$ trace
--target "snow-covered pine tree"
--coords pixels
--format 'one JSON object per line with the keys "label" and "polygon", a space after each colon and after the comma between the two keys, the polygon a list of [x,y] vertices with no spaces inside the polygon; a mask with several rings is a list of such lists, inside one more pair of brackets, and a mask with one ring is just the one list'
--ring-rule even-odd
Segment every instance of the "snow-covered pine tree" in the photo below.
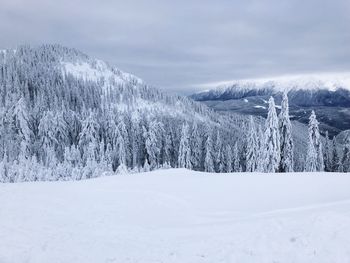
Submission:
{"label": "snow-covered pine tree", "polygon": [[172,137],[170,132],[167,132],[165,136],[164,147],[164,155],[163,160],[164,158],[164,164],[171,167],[173,158],[173,148]]}
{"label": "snow-covered pine tree", "polygon": [[331,167],[332,165],[331,158],[332,150],[331,152],[332,145],[330,140],[329,137],[328,131],[326,131],[325,138],[324,156],[325,171],[330,172],[331,172]]}
{"label": "snow-covered pine tree", "polygon": [[162,140],[162,134],[164,134],[164,131],[163,124],[155,120],[150,122],[148,130],[144,129],[145,145],[147,153],[149,159],[147,162],[147,164],[149,160],[149,165],[151,170],[157,168],[159,164],[159,157],[161,152]]}
{"label": "snow-covered pine tree", "polygon": [[228,143],[225,148],[225,172],[229,173],[233,172],[233,168],[232,165],[233,161],[232,150],[231,146]]}
{"label": "snow-covered pine tree", "polygon": [[[312,112],[309,119],[309,129],[308,127],[309,133],[309,146],[308,153],[307,162],[309,162],[313,161],[313,154],[316,154],[316,162],[317,160],[316,167],[316,171],[323,171],[324,169],[324,164],[323,155],[322,144],[319,131],[318,122],[314,111],[312,111]],[[313,167],[307,164],[305,164],[308,168]],[[311,143],[313,147],[310,146]]]}
{"label": "snow-covered pine tree", "polygon": [[0,182],[2,183],[6,183],[10,182],[9,169],[8,158],[6,152],[0,162]]}
{"label": "snow-covered pine tree", "polygon": [[[30,122],[28,114],[28,110],[26,106],[25,102],[23,98],[21,98],[16,104],[13,111],[13,121],[14,119],[16,129],[19,134],[21,138],[21,142],[20,142],[22,154],[23,154],[28,158],[31,154],[31,149],[30,151],[31,143],[32,139],[34,135],[33,132],[30,127]],[[25,151],[24,153],[22,152]]]}
{"label": "snow-covered pine tree", "polygon": [[310,140],[308,144],[307,159],[306,158],[305,171],[308,172],[316,172],[317,170],[318,161],[317,160],[317,153],[315,149],[314,145]]}
{"label": "snow-covered pine tree", "polygon": [[255,128],[254,120],[252,116],[250,116],[250,120],[249,122],[247,139],[246,152],[246,171],[249,172],[255,172],[257,169],[257,161],[258,147],[256,127]]}
{"label": "snow-covered pine tree", "polygon": [[350,134],[347,134],[345,141],[344,150],[343,149],[342,163],[341,161],[342,167],[342,172],[350,172]]}
{"label": "snow-covered pine tree", "polygon": [[279,172],[294,172],[294,145],[292,135],[292,126],[290,121],[289,112],[289,108],[288,97],[286,92],[284,92],[282,101],[281,106],[281,111],[279,115],[279,121],[280,143],[280,154],[281,154],[279,166]]}
{"label": "snow-covered pine tree", "polygon": [[[118,128],[116,146],[118,147],[117,152],[118,160],[118,169],[121,171],[125,172],[127,166],[131,166],[133,164],[130,162],[131,158],[131,154],[129,142],[129,136],[125,122],[125,121],[122,115],[120,115],[118,121],[117,130]],[[119,157],[121,153],[122,150],[123,151],[122,161],[121,157]],[[122,143],[123,149],[121,150],[118,146],[121,145]],[[122,163],[123,167],[119,167]]]}
{"label": "snow-covered pine tree", "polygon": [[331,170],[333,172],[339,172],[340,170],[340,159],[338,153],[336,139],[337,138],[333,137],[332,142],[332,153]]}
{"label": "snow-covered pine tree", "polygon": [[278,125],[278,119],[275,107],[275,103],[273,97],[270,96],[269,103],[268,113],[265,126],[265,136],[264,145],[265,149],[264,160],[264,172],[273,173],[278,171],[280,160],[280,137]]}
{"label": "snow-covered pine tree", "polygon": [[202,149],[202,137],[199,132],[197,122],[193,122],[192,129],[190,137],[191,153],[191,163],[193,168],[197,170],[201,169]]}
{"label": "snow-covered pine tree", "polygon": [[242,170],[240,164],[239,152],[238,147],[238,142],[236,141],[233,148],[233,172],[241,172]]}
{"label": "snow-covered pine tree", "polygon": [[217,132],[215,145],[214,148],[214,153],[213,153],[215,157],[214,160],[214,168],[216,172],[220,173],[224,172],[224,167],[223,148],[221,135],[219,129]]}
{"label": "snow-covered pine tree", "polygon": [[95,114],[91,111],[90,111],[88,116],[83,123],[82,131],[81,132],[79,136],[79,146],[80,150],[83,154],[83,162],[87,162],[88,158],[90,163],[97,160],[98,153],[99,147],[99,127],[100,127],[97,121],[96,120]]}
{"label": "snow-covered pine tree", "polygon": [[191,159],[191,152],[189,138],[189,127],[187,123],[184,123],[182,127],[180,143],[179,149],[178,162],[178,166],[181,168],[185,168],[190,169],[192,168]]}
{"label": "snow-covered pine tree", "polygon": [[38,133],[41,140],[40,145],[39,155],[43,164],[46,166],[54,167],[54,162],[56,162],[55,146],[59,143],[58,142],[55,135],[56,131],[54,129],[55,125],[54,120],[54,115],[51,111],[47,111],[41,119],[38,128],[39,132]]}
{"label": "snow-covered pine tree", "polygon": [[209,172],[211,173],[215,172],[215,170],[213,158],[213,145],[211,132],[209,127],[207,130],[207,136],[205,146],[205,153],[204,168],[205,172]]}
{"label": "snow-covered pine tree", "polygon": [[124,137],[121,132],[122,131],[118,131],[116,149],[116,155],[118,159],[118,162],[117,173],[124,173],[127,171],[126,160],[126,153]]}
{"label": "snow-covered pine tree", "polygon": [[257,127],[257,167],[256,171],[259,172],[264,172],[264,167],[265,163],[264,159],[265,151],[264,145],[265,137],[263,130],[260,124]]}

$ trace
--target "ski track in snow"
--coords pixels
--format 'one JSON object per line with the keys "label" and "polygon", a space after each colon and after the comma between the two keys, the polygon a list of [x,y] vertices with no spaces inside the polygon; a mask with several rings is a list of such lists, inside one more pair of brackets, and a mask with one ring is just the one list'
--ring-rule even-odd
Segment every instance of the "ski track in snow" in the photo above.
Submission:
{"label": "ski track in snow", "polygon": [[5,184],[0,185],[1,212],[0,217],[0,263],[15,262],[66,262],[163,262],[167,263],[176,262],[228,262],[296,262],[339,263],[350,262],[350,177],[346,174],[328,174],[324,173],[304,174],[209,174],[177,169],[171,169],[147,173],[107,177],[75,182],[44,182]]}

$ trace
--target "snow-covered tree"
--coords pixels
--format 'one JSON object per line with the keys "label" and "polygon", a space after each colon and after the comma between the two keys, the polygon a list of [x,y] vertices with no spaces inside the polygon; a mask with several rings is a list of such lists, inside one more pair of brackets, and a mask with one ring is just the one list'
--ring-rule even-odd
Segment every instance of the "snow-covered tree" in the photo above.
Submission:
{"label": "snow-covered tree", "polygon": [[[28,157],[30,156],[30,149],[33,136],[33,132],[30,127],[30,123],[28,114],[28,110],[25,104],[25,102],[23,98],[21,98],[16,104],[13,111],[13,118],[15,122],[15,126],[17,131],[21,138],[21,142],[20,142],[22,154],[23,154]],[[22,152],[25,151],[24,153]]]}
{"label": "snow-covered tree", "polygon": [[233,171],[236,172],[241,172],[242,170],[240,164],[240,160],[239,156],[238,145],[237,141],[236,141],[233,148]]}
{"label": "snow-covered tree", "polygon": [[310,140],[308,144],[307,158],[305,167],[305,171],[310,172],[316,172],[317,170],[318,163],[317,158],[317,153],[313,143]]}
{"label": "snow-covered tree", "polygon": [[225,148],[225,163],[226,165],[225,170],[228,174],[229,173],[233,172],[233,168],[232,165],[233,161],[232,150],[231,146],[228,143]]}
{"label": "snow-covered tree", "polygon": [[80,149],[83,153],[83,159],[85,163],[89,158],[90,163],[93,160],[97,161],[97,156],[99,148],[99,125],[96,120],[95,114],[91,111],[88,117],[87,117],[83,123],[82,131],[81,132],[79,136],[79,147]]}
{"label": "snow-covered tree", "polygon": [[219,129],[217,132],[215,145],[213,155],[214,153],[214,166],[215,171],[220,173],[224,172],[224,163],[223,147],[221,135],[219,131]]}
{"label": "snow-covered tree", "polygon": [[280,155],[279,172],[294,172],[294,145],[292,135],[292,126],[290,121],[289,112],[289,106],[287,93],[285,92],[283,95],[281,106],[281,111],[279,115],[279,121],[280,143]]}
{"label": "snow-covered tree", "polygon": [[127,170],[126,161],[126,153],[124,137],[123,137],[121,132],[119,131],[118,133],[116,145],[117,154],[118,162],[118,166],[117,171],[118,169],[119,173],[124,172]]}
{"label": "snow-covered tree", "polygon": [[199,169],[201,168],[202,150],[202,137],[199,132],[197,123],[195,121],[193,124],[191,133],[190,138],[191,159],[191,163],[193,168],[195,169]]}
{"label": "snow-covered tree", "polygon": [[336,140],[335,136],[332,141],[332,158],[331,165],[332,163],[331,170],[334,172],[339,172],[340,168],[340,159],[338,153]]}
{"label": "snow-covered tree", "polygon": [[278,119],[275,107],[275,102],[272,96],[269,100],[269,104],[268,115],[266,120],[265,129],[265,136],[264,145],[265,149],[264,158],[264,171],[269,173],[273,173],[278,171],[280,160],[280,137],[278,123]]}
{"label": "snow-covered tree", "polygon": [[159,159],[161,151],[162,139],[162,134],[164,134],[163,130],[164,132],[163,124],[157,121],[151,121],[149,125],[149,129],[148,130],[144,129],[145,145],[147,153],[147,158],[149,162],[150,168],[153,169],[157,168],[159,164]]}
{"label": "snow-covered tree", "polygon": [[204,170],[211,173],[215,172],[213,157],[213,144],[212,140],[211,131],[208,131],[208,132],[205,145],[205,155],[204,166]]}
{"label": "snow-covered tree", "polygon": [[187,123],[185,124],[183,124],[182,128],[180,144],[179,149],[178,162],[178,166],[182,168],[192,169],[191,158],[191,152],[189,138],[189,127]]}
{"label": "snow-covered tree", "polygon": [[264,161],[265,155],[265,135],[262,128],[260,124],[257,127],[257,167],[256,171],[260,172],[264,172],[264,171],[265,159]]}
{"label": "snow-covered tree", "polygon": [[332,147],[331,142],[329,138],[328,131],[326,131],[325,138],[324,155],[324,159],[325,171],[330,172],[331,170],[332,162],[331,157],[332,151]]}
{"label": "snow-covered tree", "polygon": [[253,117],[251,116],[250,115],[250,120],[249,122],[247,139],[246,152],[246,171],[249,172],[254,172],[257,170],[257,166],[258,158],[257,160],[258,148],[257,135]]}
{"label": "snow-covered tree", "polygon": [[[323,155],[322,144],[319,131],[318,122],[314,111],[312,111],[309,121],[309,129],[308,127],[309,134],[309,142],[308,153],[307,157],[306,162],[313,162],[314,158],[313,154],[317,155],[316,156],[316,171],[323,171],[324,169],[324,164]],[[313,164],[306,164],[307,168],[313,167]],[[310,171],[310,168],[306,170]]]}
{"label": "snow-covered tree", "polygon": [[343,153],[342,162],[342,171],[345,172],[350,172],[350,135],[349,133],[346,137],[345,142]]}

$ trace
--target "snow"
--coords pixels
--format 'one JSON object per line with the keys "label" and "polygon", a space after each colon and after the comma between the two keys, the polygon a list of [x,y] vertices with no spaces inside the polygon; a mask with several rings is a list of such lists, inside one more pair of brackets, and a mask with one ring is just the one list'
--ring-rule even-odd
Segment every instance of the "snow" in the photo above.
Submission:
{"label": "snow", "polygon": [[197,94],[208,92],[208,87],[210,92],[213,92],[217,95],[224,93],[229,88],[233,87],[237,90],[250,90],[253,88],[259,90],[259,89],[272,88],[277,91],[302,90],[310,90],[325,89],[330,91],[334,91],[341,87],[342,88],[350,90],[350,72],[330,72],[326,73],[301,74],[289,75],[285,75],[260,78],[244,79],[230,80],[210,83],[200,84],[196,86],[207,90],[198,91]]}
{"label": "snow", "polygon": [[254,108],[258,108],[265,109],[267,108],[264,106],[259,105],[255,105]]}
{"label": "snow", "polygon": [[299,262],[315,263],[330,262],[350,262],[350,174],[303,173],[287,174],[209,174],[190,171],[183,169],[170,169],[146,173],[105,177],[83,181],[0,184],[1,213],[0,220],[0,262],[31,262],[35,263],[76,262],[179,262],[183,263],[190,262]]}
{"label": "snow", "polygon": [[74,63],[65,61],[61,61],[63,73],[69,73],[77,78],[81,78],[85,80],[94,81],[96,82],[102,79],[105,80],[105,86],[112,85],[112,83],[117,84],[125,84],[133,80],[138,84],[142,84],[143,82],[141,79],[131,74],[123,72],[117,69],[113,69],[104,62],[100,60],[94,60],[92,64],[85,61],[76,62]]}

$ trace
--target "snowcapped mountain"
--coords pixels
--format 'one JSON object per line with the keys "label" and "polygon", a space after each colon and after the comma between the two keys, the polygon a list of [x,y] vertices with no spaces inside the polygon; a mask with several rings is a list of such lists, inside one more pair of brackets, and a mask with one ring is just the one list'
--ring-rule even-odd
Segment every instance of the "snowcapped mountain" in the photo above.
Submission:
{"label": "snowcapped mountain", "polygon": [[268,97],[273,96],[279,104],[283,92],[288,92],[291,114],[294,120],[306,123],[311,110],[314,109],[320,118],[322,130],[328,130],[333,136],[341,131],[350,129],[350,73],[343,73],[340,74],[306,75],[279,77],[268,79],[242,80],[227,84],[223,84],[214,89],[196,93],[190,96],[192,99],[203,102],[214,109],[222,111],[231,111],[246,114],[252,114],[260,116],[266,116],[266,108]]}

